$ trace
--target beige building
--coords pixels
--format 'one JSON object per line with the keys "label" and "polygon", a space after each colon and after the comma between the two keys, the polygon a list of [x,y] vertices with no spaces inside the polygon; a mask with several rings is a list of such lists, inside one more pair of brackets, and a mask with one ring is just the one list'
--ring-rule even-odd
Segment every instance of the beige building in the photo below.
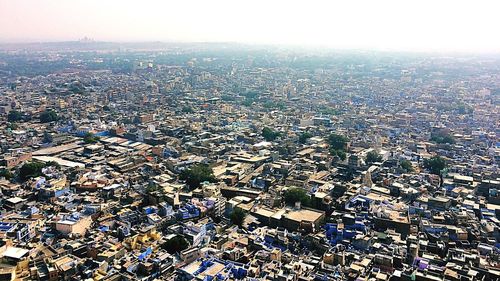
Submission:
{"label": "beige building", "polygon": [[85,217],[81,217],[77,220],[65,218],[56,222],[56,230],[59,231],[64,234],[75,234],[84,235],[88,229],[90,229],[91,224],[92,220],[90,216],[83,216]]}

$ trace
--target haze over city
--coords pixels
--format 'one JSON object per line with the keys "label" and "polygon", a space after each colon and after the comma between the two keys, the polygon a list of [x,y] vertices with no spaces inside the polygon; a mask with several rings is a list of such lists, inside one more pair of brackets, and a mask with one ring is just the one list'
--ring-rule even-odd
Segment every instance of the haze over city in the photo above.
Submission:
{"label": "haze over city", "polygon": [[86,36],[97,41],[238,42],[242,43],[317,46],[346,49],[352,48],[359,49],[426,51],[500,52],[500,39],[497,35],[500,19],[497,14],[500,9],[500,2],[484,0],[475,1],[453,0],[434,1],[430,0],[408,1],[388,0],[370,1],[366,0],[342,1],[296,1],[241,1],[223,0],[205,1],[189,0],[185,1],[79,0],[72,1],[58,0],[0,0],[0,42],[74,41]]}
{"label": "haze over city", "polygon": [[150,0],[0,0],[0,280],[14,281],[492,281],[500,280],[500,36],[500,1],[398,0],[301,1],[269,0],[160,1]]}

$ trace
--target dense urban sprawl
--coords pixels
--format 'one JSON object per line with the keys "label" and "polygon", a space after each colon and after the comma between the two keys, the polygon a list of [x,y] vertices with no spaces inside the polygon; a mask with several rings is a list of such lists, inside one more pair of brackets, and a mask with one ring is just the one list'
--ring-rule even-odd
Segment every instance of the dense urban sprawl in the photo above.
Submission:
{"label": "dense urban sprawl", "polygon": [[500,58],[487,56],[326,51],[220,44],[114,44],[86,41],[70,43],[1,46],[0,57],[0,280],[291,280],[500,280],[500,181],[499,176]]}

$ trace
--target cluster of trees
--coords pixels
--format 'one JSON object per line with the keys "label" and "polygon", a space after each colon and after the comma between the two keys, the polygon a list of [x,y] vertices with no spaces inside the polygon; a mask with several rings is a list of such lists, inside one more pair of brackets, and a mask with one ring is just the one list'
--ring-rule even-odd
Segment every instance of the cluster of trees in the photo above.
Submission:
{"label": "cluster of trees", "polygon": [[424,161],[424,167],[429,170],[432,174],[441,175],[442,170],[443,170],[446,168],[447,164],[445,160],[439,156],[435,156],[427,160],[426,158]]}
{"label": "cluster of trees", "polygon": [[474,110],[471,106],[463,103],[454,103],[450,104],[448,103],[446,104],[441,104],[437,106],[437,109],[441,112],[454,112],[460,114],[472,114]]}
{"label": "cluster of trees", "polygon": [[338,110],[331,107],[328,107],[324,106],[320,108],[319,107],[318,112],[319,112],[325,115],[340,115],[340,112]]}
{"label": "cluster of trees", "polygon": [[461,103],[456,106],[456,112],[460,114],[471,114],[475,111],[474,110],[470,105],[468,105]]}
{"label": "cluster of trees", "polygon": [[[39,119],[40,117],[40,122],[45,123],[56,121],[60,118],[59,117],[56,111],[51,109],[48,109],[41,113]],[[16,110],[10,110],[8,114],[7,118],[10,123],[21,121],[24,117],[22,113]]]}
{"label": "cluster of trees", "polygon": [[14,175],[9,170],[5,168],[1,168],[0,171],[0,178],[2,177],[8,180],[10,180]]}
{"label": "cluster of trees", "polygon": [[254,91],[249,91],[242,94],[245,98],[244,102],[243,100],[243,105],[247,106],[251,106],[253,103],[257,101],[258,97],[258,93]]}
{"label": "cluster of trees", "polygon": [[286,105],[284,102],[279,102],[267,101],[261,105],[267,109],[273,109],[275,108],[281,110],[285,109]]}
{"label": "cluster of trees", "polygon": [[158,185],[151,182],[150,183],[146,188],[146,192],[149,194],[157,191],[163,191],[163,188],[162,188]]}
{"label": "cluster of trees", "polygon": [[301,202],[301,205],[306,206],[311,206],[311,199],[310,197],[307,193],[305,189],[299,188],[291,188],[287,190],[286,190],[284,194],[284,198],[285,202],[289,205],[293,205],[297,202]]}
{"label": "cluster of trees", "polygon": [[237,99],[232,95],[224,94],[226,95],[222,95],[221,98],[221,100],[227,102],[234,101]]}
{"label": "cluster of trees", "polygon": [[400,163],[400,167],[407,172],[412,172],[414,170],[412,164],[409,160],[402,160]]}
{"label": "cluster of trees", "polygon": [[187,240],[181,236],[175,236],[167,241],[161,245],[162,249],[166,250],[169,254],[175,254],[180,252],[188,248],[189,244]]}
{"label": "cluster of trees", "polygon": [[196,189],[196,188],[200,187],[201,183],[206,181],[209,182],[218,182],[213,173],[212,169],[208,165],[202,164],[195,164],[191,168],[183,170],[179,175],[179,179],[185,180],[187,185],[192,189]]}
{"label": "cluster of trees", "polygon": [[268,127],[264,127],[262,130],[262,136],[268,141],[273,141],[281,135],[279,132],[275,131],[272,129]]}
{"label": "cluster of trees", "polygon": [[24,181],[31,178],[41,176],[43,175],[42,170],[43,168],[51,166],[55,166],[55,167],[59,168],[59,164],[56,162],[50,161],[45,163],[34,161],[32,162],[28,162],[22,165],[19,170],[19,180],[20,178],[23,182]]}
{"label": "cluster of trees", "polygon": [[308,141],[307,140],[313,136],[311,133],[307,132],[303,132],[303,133],[299,135],[299,143],[304,144]]}
{"label": "cluster of trees", "polygon": [[100,138],[97,136],[89,132],[87,133],[86,133],[83,139],[85,143],[89,144],[98,142]]}
{"label": "cluster of trees", "polygon": [[14,123],[8,123],[6,127],[7,129],[16,130],[18,127],[18,125]]}
{"label": "cluster of trees", "polygon": [[182,108],[182,112],[185,113],[194,113],[194,111],[192,107],[188,106],[183,106]]}
{"label": "cluster of trees", "polygon": [[53,141],[53,137],[49,132],[45,131],[43,137],[43,143],[52,143]]}
{"label": "cluster of trees", "polygon": [[[241,94],[244,98],[242,105],[247,106],[251,106],[255,103],[260,103],[264,108],[269,109],[275,109],[282,110],[286,107],[286,103],[282,101],[272,101],[264,99],[259,98],[259,92],[251,90]],[[225,101],[234,101],[235,97],[227,95],[223,95],[222,98]],[[238,92],[238,90],[236,89],[232,89],[236,92]]]}
{"label": "cluster of trees", "polygon": [[57,121],[59,118],[57,112],[51,109],[45,111],[40,114],[40,122],[45,123],[49,123],[55,121]]}
{"label": "cluster of trees", "polygon": [[431,134],[431,136],[430,140],[439,144],[453,144],[455,143],[455,139],[450,134],[444,133],[433,133],[435,134]]}
{"label": "cluster of trees", "polygon": [[10,110],[7,117],[9,123],[10,121],[11,123],[20,121],[21,119],[22,121],[23,116],[21,112],[15,110]]}
{"label": "cluster of trees", "polygon": [[330,146],[329,151],[332,156],[337,156],[339,159],[344,160],[346,159],[346,154],[347,144],[350,140],[345,136],[333,133],[333,134],[329,135],[328,140],[328,142]]}
{"label": "cluster of trees", "polygon": [[[2,71],[10,72],[14,75],[19,76],[26,76],[31,77],[39,75],[45,75],[57,72],[70,66],[69,59],[63,58],[54,61],[54,60],[47,61],[45,60],[33,60],[33,54],[30,56],[26,54],[18,54],[16,55],[6,56],[2,56],[2,61],[7,62],[2,67]],[[14,88],[16,86],[14,83]]]}
{"label": "cluster of trees", "polygon": [[249,107],[253,104],[254,101],[253,100],[245,99],[242,103],[242,105]]}
{"label": "cluster of trees", "polygon": [[246,217],[246,211],[245,213],[242,209],[236,208],[231,212],[230,217],[230,221],[235,225],[239,225],[237,226],[241,227]]}
{"label": "cluster of trees", "polygon": [[291,151],[289,146],[285,144],[286,145],[279,146],[276,148],[279,154],[284,156],[288,156],[291,152]]}
{"label": "cluster of trees", "polygon": [[382,160],[382,156],[380,155],[375,151],[371,151],[367,153],[365,161],[368,164],[379,162],[383,161]]}

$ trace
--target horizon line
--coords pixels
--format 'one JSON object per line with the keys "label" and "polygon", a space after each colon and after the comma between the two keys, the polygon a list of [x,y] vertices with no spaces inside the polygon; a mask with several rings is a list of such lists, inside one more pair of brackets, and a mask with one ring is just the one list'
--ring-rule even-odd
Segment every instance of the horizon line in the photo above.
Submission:
{"label": "horizon line", "polygon": [[86,44],[99,43],[122,44],[145,44],[149,43],[174,44],[205,44],[209,45],[220,44],[237,45],[259,47],[291,48],[292,49],[309,49],[317,51],[352,51],[375,52],[411,53],[426,54],[438,54],[442,55],[446,54],[479,55],[500,55],[500,50],[467,50],[438,48],[434,49],[433,48],[417,49],[392,47],[350,46],[337,46],[325,44],[307,44],[287,43],[253,42],[227,41],[198,41],[170,40],[166,39],[162,40],[151,39],[145,40],[95,40],[90,37],[85,36],[79,39],[0,39],[0,45],[15,45],[46,44],[69,43],[79,43]]}

